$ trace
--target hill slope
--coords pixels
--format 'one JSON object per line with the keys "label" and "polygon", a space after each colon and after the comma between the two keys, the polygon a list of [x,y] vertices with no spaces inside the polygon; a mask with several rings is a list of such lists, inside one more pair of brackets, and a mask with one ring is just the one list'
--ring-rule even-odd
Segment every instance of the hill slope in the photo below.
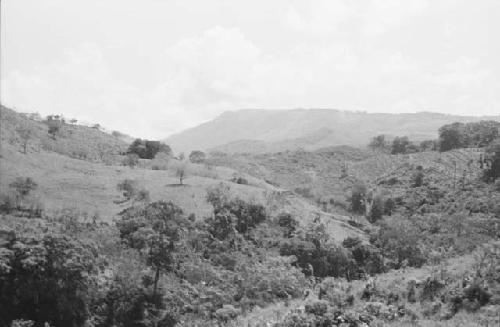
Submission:
{"label": "hill slope", "polygon": [[[126,144],[117,138],[92,128],[72,125],[65,126],[65,132],[54,140],[47,135],[47,126],[43,123],[27,119],[23,115],[6,108],[2,108],[1,132],[0,167],[0,189],[2,193],[8,191],[9,185],[17,177],[32,177],[38,185],[35,195],[43,204],[48,213],[70,208],[93,215],[98,214],[103,221],[111,222],[119,212],[132,203],[123,200],[121,192],[117,190],[117,184],[127,179],[136,180],[140,187],[150,192],[151,201],[168,200],[180,206],[188,214],[192,213],[201,219],[210,215],[213,209],[206,199],[207,190],[222,183],[229,187],[231,195],[245,200],[263,204],[275,214],[283,211],[291,213],[305,224],[318,217],[325,222],[333,238],[341,242],[345,237],[356,235],[364,238],[364,233],[346,223],[349,218],[339,215],[335,217],[320,210],[303,199],[274,186],[260,179],[246,175],[233,169],[222,167],[209,168],[194,164],[189,165],[185,185],[179,185],[174,165],[166,170],[151,170],[151,164],[147,159],[136,169],[115,165],[117,161],[104,163],[97,157],[103,148],[110,153],[118,153]],[[28,126],[33,130],[27,154],[23,154],[20,138],[16,129],[21,125]],[[88,160],[78,160],[73,151],[83,146]],[[234,176],[243,176],[248,182],[248,186],[230,182]]]}
{"label": "hill slope", "polygon": [[370,138],[378,134],[395,135],[406,135],[415,140],[436,138],[438,128],[445,124],[458,121],[463,122],[478,121],[484,119],[500,120],[500,117],[469,117],[425,112],[410,114],[391,114],[352,112],[322,109],[296,109],[292,110],[245,110],[226,112],[213,120],[169,137],[165,141],[177,151],[187,151],[196,149],[207,150],[214,148],[224,151],[235,152],[269,152],[291,150],[301,147],[308,150],[318,149],[322,147],[340,145],[363,146],[367,144]]}
{"label": "hill slope", "polygon": [[107,157],[114,156],[127,149],[128,145],[121,137],[112,136],[98,129],[80,125],[72,124],[63,124],[54,139],[48,134],[48,126],[43,122],[30,119],[24,115],[6,107],[1,106],[0,109],[0,141],[2,145],[9,144],[18,149],[22,148],[22,139],[18,129],[28,130],[30,134],[27,147],[27,152],[39,152],[43,151],[54,152],[69,156],[74,158],[95,161],[102,161]]}

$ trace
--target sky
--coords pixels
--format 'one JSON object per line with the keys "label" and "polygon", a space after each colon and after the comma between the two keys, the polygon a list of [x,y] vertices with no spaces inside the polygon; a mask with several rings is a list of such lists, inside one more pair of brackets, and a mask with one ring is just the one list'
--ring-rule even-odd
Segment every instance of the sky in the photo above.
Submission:
{"label": "sky", "polygon": [[22,112],[38,112],[43,115],[59,113],[66,117],[94,123],[138,137],[159,139],[214,118],[225,111],[249,108],[276,109],[303,108],[325,108],[390,113],[428,111],[467,115],[500,115],[500,1],[492,0],[142,0],[2,0],[1,90],[2,103]]}

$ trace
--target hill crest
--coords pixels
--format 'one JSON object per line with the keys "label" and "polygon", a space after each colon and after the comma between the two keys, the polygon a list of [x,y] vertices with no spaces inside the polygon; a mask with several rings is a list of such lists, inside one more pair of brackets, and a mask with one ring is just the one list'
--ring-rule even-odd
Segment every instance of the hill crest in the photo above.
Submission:
{"label": "hill crest", "polygon": [[210,121],[171,136],[164,140],[176,151],[205,150],[215,150],[233,153],[242,153],[246,152],[259,153],[301,149],[312,150],[324,147],[344,145],[355,146],[365,146],[374,135],[385,134],[389,136],[401,136],[405,135],[416,141],[437,138],[438,127],[453,122],[471,122],[483,120],[493,120],[500,121],[500,116],[476,117],[427,112],[393,114],[387,113],[374,113],[343,111],[334,109],[275,109],[271,110],[257,109],[246,109],[235,111],[227,111]]}

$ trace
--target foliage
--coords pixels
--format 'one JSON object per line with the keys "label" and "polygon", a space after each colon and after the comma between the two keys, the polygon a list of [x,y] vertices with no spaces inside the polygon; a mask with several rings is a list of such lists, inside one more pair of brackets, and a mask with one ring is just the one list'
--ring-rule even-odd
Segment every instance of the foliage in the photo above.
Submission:
{"label": "foliage", "polygon": [[142,139],[135,139],[131,145],[129,146],[128,153],[133,153],[138,155],[142,159],[153,159],[159,152],[163,152],[168,155],[172,155],[172,150],[169,146],[159,141],[154,141]]}
{"label": "foliage", "polygon": [[420,267],[426,262],[425,255],[422,251],[419,245],[420,234],[417,228],[407,221],[400,217],[391,219],[391,223],[383,222],[380,229],[371,236],[370,242],[378,248],[388,258],[393,260],[392,264],[393,268],[398,269],[402,267],[406,264],[413,267]]}
{"label": "foliage", "polygon": [[22,140],[23,151],[25,155],[27,153],[27,149],[29,140],[33,137],[33,131],[31,127],[27,124],[25,124],[15,129]]}
{"label": "foliage", "polygon": [[299,225],[298,221],[290,214],[288,213],[283,213],[278,216],[278,225],[284,230],[283,233],[284,237],[289,238],[295,233]]}
{"label": "foliage", "polygon": [[357,183],[353,185],[350,198],[351,208],[352,211],[358,213],[364,213],[365,211],[365,203],[368,190],[367,189],[366,185],[362,183]]}
{"label": "foliage", "polygon": [[207,192],[207,200],[214,208],[214,215],[206,220],[210,231],[213,236],[219,239],[224,240],[230,235],[236,232],[244,234],[262,222],[266,220],[267,214],[264,207],[260,204],[248,203],[240,199],[229,199],[227,189],[223,184],[218,187],[212,189]]}
{"label": "foliage", "polygon": [[0,321],[6,322],[16,319],[28,319],[34,321],[37,326],[42,326],[46,322],[55,326],[82,326],[89,316],[91,297],[95,282],[92,277],[96,268],[96,248],[91,244],[65,236],[52,233],[34,235],[16,235],[9,243],[4,245],[0,254]]}
{"label": "foliage", "polygon": [[379,135],[372,138],[368,146],[370,148],[374,150],[380,150],[384,151],[388,147],[388,143],[386,140],[386,139],[385,135],[381,134],[383,135]]}
{"label": "foliage", "polygon": [[189,161],[193,163],[202,163],[204,162],[206,158],[206,154],[204,152],[197,150],[193,151],[192,151],[189,156]]}
{"label": "foliage", "polygon": [[395,137],[392,142],[391,149],[391,154],[406,154],[410,145],[410,142],[407,136],[403,136],[405,137]]}
{"label": "foliage", "polygon": [[128,166],[131,168],[133,168],[138,165],[139,161],[139,157],[137,154],[133,153],[130,153],[126,155],[123,161],[123,165]]}
{"label": "foliage", "polygon": [[412,180],[413,178],[413,187],[420,187],[423,185],[424,177],[423,167],[422,166],[418,166],[415,173],[414,174]]}
{"label": "foliage", "polygon": [[371,210],[370,210],[368,218],[371,223],[373,223],[381,219],[385,211],[385,204],[384,199],[381,195],[377,194],[373,198],[371,206]]}
{"label": "foliage", "polygon": [[486,181],[495,181],[495,179],[500,178],[500,139],[497,139],[488,146],[486,150],[486,154],[489,158],[489,166],[484,172],[484,177]]}
{"label": "foliage", "polygon": [[500,123],[495,121],[482,121],[463,124],[458,122],[442,126],[439,130],[440,151],[447,151],[458,148],[467,147],[485,147],[492,143],[499,135]]}
{"label": "foliage", "polygon": [[116,223],[120,233],[120,238],[129,246],[138,250],[146,255],[147,259],[147,264],[153,268],[155,272],[154,283],[155,294],[157,287],[161,272],[173,271],[175,263],[173,253],[182,233],[188,226],[190,221],[184,217],[182,209],[170,202],[159,201],[137,207],[133,207],[126,209],[121,215],[122,219]]}
{"label": "foliage", "polygon": [[331,243],[328,235],[323,224],[318,224],[314,223],[308,226],[305,234],[296,236],[283,242],[280,250],[280,254],[286,256],[295,256],[297,260],[295,264],[302,269],[305,274],[320,277],[330,276],[350,278],[353,274],[353,266],[354,262],[349,258],[347,251],[340,247]]}
{"label": "foliage", "polygon": [[24,197],[30,194],[31,191],[36,190],[38,186],[36,182],[30,177],[17,177],[13,182],[9,184],[9,187],[13,188],[20,197]]}

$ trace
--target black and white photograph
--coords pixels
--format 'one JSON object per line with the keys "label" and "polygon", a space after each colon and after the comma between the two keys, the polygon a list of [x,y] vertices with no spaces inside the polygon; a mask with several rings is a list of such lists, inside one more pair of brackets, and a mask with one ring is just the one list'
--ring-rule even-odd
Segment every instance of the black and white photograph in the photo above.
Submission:
{"label": "black and white photograph", "polygon": [[0,327],[500,327],[500,0],[0,0]]}

